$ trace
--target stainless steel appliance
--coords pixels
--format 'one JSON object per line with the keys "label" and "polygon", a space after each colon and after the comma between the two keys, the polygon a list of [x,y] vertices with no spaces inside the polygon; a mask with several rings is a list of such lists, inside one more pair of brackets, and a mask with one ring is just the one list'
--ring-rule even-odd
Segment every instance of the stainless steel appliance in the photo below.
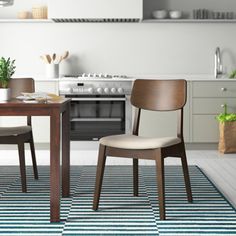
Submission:
{"label": "stainless steel appliance", "polygon": [[104,136],[116,134],[130,133],[132,120],[132,111],[130,101],[130,97],[132,85],[132,80],[126,76],[111,75],[103,74],[83,74],[73,77],[70,76],[60,79],[59,86],[59,91],[60,95],[71,98],[71,140],[97,140]]}

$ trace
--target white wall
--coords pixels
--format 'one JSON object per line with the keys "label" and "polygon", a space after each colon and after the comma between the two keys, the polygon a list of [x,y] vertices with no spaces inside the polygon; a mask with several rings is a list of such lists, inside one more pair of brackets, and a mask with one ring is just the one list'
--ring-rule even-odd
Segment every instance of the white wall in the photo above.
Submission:
{"label": "white wall", "polygon": [[61,73],[96,72],[102,72],[122,74],[192,74],[213,74],[214,62],[214,53],[216,46],[220,46],[223,51],[223,62],[229,71],[236,67],[236,46],[235,42],[236,34],[236,23],[216,23],[212,24],[190,23],[167,23],[163,24],[149,23],[113,23],[108,24],[96,23],[66,23],[62,24],[50,23],[0,23],[0,55],[15,58],[17,67],[17,75],[40,75],[44,74],[44,64],[38,57],[45,53],[61,53],[65,50],[69,50],[71,54],[70,58],[61,65]]}
{"label": "white wall", "polygon": [[[59,24],[51,23],[0,23],[0,56],[15,58],[17,68],[15,76],[35,76],[44,74],[44,64],[38,57],[45,53],[61,53],[66,50],[70,51],[71,55],[69,59],[61,64],[61,73],[74,74],[81,72],[103,72],[115,74],[141,75],[162,74],[213,74],[214,62],[214,51],[217,46],[221,47],[223,54],[223,64],[229,71],[236,67],[236,46],[235,42],[236,34],[236,23],[230,23],[225,24],[177,23],[156,24],[152,23],[109,24],[77,23]],[[3,164],[12,164],[17,162],[17,152],[13,150],[11,151],[1,151],[1,155],[6,156],[14,155],[16,159],[10,161],[8,158]],[[96,151],[91,150],[91,153],[85,152],[87,164],[93,164],[96,160]],[[48,164],[48,151],[42,151],[38,152],[40,157],[39,164]],[[76,152],[72,152],[72,162],[75,164],[83,164]],[[30,155],[27,151],[27,161]]]}

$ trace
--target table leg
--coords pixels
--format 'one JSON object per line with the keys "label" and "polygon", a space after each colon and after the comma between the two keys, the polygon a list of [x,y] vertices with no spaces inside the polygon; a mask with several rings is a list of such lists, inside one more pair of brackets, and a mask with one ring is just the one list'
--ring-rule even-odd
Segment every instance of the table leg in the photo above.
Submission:
{"label": "table leg", "polygon": [[66,110],[62,113],[62,197],[69,197],[70,193],[70,106],[69,102],[66,106]]}
{"label": "table leg", "polygon": [[50,117],[50,221],[53,222],[59,222],[60,220],[60,113],[59,109],[53,109],[51,114]]}

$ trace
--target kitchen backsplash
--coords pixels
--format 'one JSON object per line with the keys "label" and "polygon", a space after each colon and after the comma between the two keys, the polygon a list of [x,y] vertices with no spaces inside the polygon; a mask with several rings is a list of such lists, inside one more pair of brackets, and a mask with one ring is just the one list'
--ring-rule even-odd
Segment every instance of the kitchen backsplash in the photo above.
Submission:
{"label": "kitchen backsplash", "polygon": [[40,55],[53,52],[62,53],[66,50],[70,50],[70,57],[60,65],[60,73],[67,74],[76,74],[80,72],[100,72],[114,74],[196,74],[213,74],[214,66],[214,51],[217,46],[221,47],[223,64],[228,71],[236,67],[236,47],[235,43],[236,33],[236,24],[232,23],[213,24],[183,23],[173,23],[159,24],[155,23],[105,24],[91,24],[93,23],[71,24],[39,23],[0,23],[1,27],[1,38],[0,51],[2,56],[9,56],[16,59],[16,75],[41,75],[45,73],[45,65],[40,59]]}

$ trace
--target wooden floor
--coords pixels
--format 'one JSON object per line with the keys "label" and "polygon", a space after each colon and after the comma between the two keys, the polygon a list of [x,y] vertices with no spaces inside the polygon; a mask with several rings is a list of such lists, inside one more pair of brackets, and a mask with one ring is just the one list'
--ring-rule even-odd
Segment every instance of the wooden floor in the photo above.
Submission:
{"label": "wooden floor", "polygon": [[[228,154],[222,155],[217,152],[218,151],[210,150],[199,151],[201,150],[194,151],[187,151],[188,165],[196,165],[200,167],[209,178],[225,196],[231,203],[235,208],[236,206],[236,154]],[[167,158],[165,164],[170,164],[172,165],[181,163],[175,158]]]}

